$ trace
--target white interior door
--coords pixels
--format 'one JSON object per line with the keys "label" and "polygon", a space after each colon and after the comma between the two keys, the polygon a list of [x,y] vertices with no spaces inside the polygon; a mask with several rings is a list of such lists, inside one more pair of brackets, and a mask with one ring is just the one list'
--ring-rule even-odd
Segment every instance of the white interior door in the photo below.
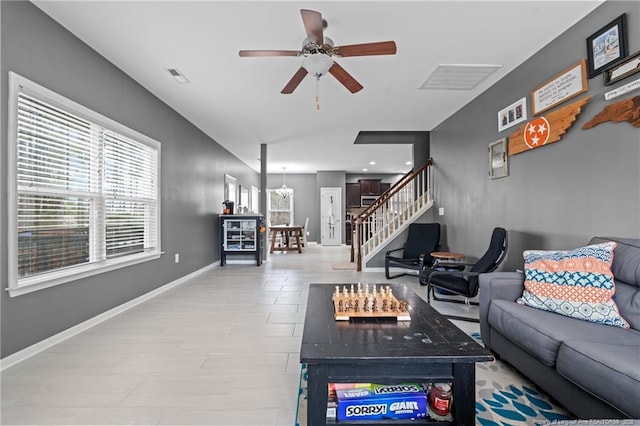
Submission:
{"label": "white interior door", "polygon": [[342,206],[341,188],[321,188],[321,245],[340,245],[342,240],[341,236],[343,211]]}

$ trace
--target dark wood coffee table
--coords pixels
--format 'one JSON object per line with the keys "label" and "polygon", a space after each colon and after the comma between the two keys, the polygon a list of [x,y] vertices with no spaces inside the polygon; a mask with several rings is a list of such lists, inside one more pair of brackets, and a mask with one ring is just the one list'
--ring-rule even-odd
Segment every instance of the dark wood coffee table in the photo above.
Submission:
{"label": "dark wood coffee table", "polygon": [[389,384],[407,382],[451,382],[453,386],[453,423],[437,422],[430,419],[383,421],[395,425],[438,424],[475,425],[475,363],[494,360],[492,354],[436,311],[414,292],[402,285],[390,285],[394,295],[408,304],[411,321],[398,321],[383,318],[340,321],[334,320],[334,308],[331,298],[337,284],[310,284],[299,362],[308,364],[308,401],[307,426],[323,425],[327,423],[326,416],[328,393],[328,383],[348,383],[352,382]]}

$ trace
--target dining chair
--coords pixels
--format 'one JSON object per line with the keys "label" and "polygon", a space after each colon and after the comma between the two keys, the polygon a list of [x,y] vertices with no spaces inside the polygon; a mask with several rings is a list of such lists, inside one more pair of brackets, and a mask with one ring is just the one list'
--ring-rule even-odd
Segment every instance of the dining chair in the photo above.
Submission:
{"label": "dining chair", "polygon": [[303,229],[302,230],[302,245],[303,247],[307,247],[307,236],[309,221],[309,217],[306,217]]}

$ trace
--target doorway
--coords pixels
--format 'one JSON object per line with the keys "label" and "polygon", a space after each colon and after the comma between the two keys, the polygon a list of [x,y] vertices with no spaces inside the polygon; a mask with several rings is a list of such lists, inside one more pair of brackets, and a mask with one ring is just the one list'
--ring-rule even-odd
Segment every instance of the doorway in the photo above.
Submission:
{"label": "doorway", "polygon": [[341,188],[338,187],[334,188],[320,188],[321,202],[321,244],[329,246],[336,245],[341,245],[342,237],[342,205]]}

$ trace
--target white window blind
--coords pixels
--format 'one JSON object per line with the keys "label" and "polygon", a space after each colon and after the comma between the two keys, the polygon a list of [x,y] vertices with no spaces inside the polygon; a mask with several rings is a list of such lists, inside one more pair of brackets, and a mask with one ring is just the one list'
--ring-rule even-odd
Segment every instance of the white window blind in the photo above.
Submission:
{"label": "white window blind", "polygon": [[149,147],[112,132],[104,132],[104,150],[105,154],[104,169],[104,185],[106,220],[106,249],[107,257],[116,256],[152,249],[157,245],[157,235],[154,228],[148,225],[155,222],[156,188],[157,177],[156,172],[157,166],[156,153]]}
{"label": "white window blind", "polygon": [[[10,251],[15,269],[8,290],[52,280],[62,282],[77,278],[76,273],[92,274],[132,258],[159,253],[159,144],[144,143],[106,126],[100,121],[86,118],[86,109],[65,99],[52,101],[39,93],[47,90],[33,83],[36,90],[17,85],[13,113],[15,133],[10,139],[15,186],[10,202],[13,208],[16,240],[10,241]],[[123,126],[113,125],[120,130]]]}
{"label": "white window blind", "polygon": [[278,193],[276,189],[267,189],[267,201],[268,205],[267,212],[268,222],[269,226],[277,225],[290,224],[294,224],[293,198],[294,200],[294,194],[293,189],[289,196],[284,197]]}
{"label": "white window blind", "polygon": [[91,204],[95,204],[96,191],[92,195],[91,174],[91,154],[94,149],[90,123],[20,92],[18,96],[17,155],[18,214],[18,274],[21,278],[44,272],[89,262]]}

